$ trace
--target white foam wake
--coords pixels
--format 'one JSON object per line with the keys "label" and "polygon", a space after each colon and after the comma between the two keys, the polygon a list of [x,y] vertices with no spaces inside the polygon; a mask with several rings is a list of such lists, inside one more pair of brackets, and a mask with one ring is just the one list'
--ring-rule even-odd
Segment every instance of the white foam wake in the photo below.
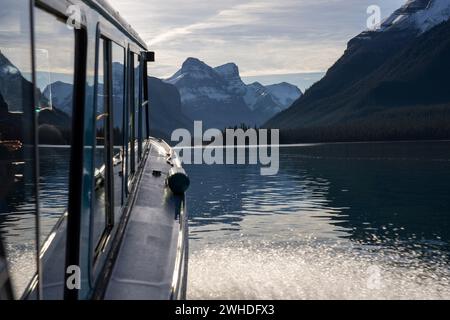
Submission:
{"label": "white foam wake", "polygon": [[341,250],[336,247],[311,245],[275,247],[243,244],[229,244],[220,246],[215,245],[192,252],[189,265],[189,275],[188,298],[193,299],[351,299],[450,299],[450,274],[448,265],[439,261],[424,263],[415,255],[404,252],[397,254],[376,248],[369,253],[361,249]]}

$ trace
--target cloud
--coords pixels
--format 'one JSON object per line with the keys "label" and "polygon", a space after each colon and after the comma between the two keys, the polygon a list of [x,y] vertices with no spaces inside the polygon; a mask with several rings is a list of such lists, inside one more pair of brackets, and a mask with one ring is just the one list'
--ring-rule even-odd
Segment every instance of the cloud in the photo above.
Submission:
{"label": "cloud", "polygon": [[367,7],[373,4],[380,5],[384,18],[406,1],[404,0],[247,0],[230,0],[226,2],[217,0],[149,0],[145,1],[119,0],[109,0],[137,30],[157,53],[157,62],[150,71],[155,75],[165,77],[174,73],[188,56],[197,57],[212,65],[218,65],[231,61],[236,62],[245,75],[275,74],[307,71],[324,70],[328,69],[344,51],[348,40],[366,28]]}
{"label": "cloud", "polygon": [[271,9],[271,7],[276,6],[271,2],[251,2],[243,4],[237,5],[228,9],[223,10],[201,22],[195,23],[184,27],[176,28],[160,35],[150,41],[150,45],[154,45],[180,36],[184,36],[200,30],[209,30],[234,26],[255,24],[260,19],[254,14],[257,12],[265,12]]}

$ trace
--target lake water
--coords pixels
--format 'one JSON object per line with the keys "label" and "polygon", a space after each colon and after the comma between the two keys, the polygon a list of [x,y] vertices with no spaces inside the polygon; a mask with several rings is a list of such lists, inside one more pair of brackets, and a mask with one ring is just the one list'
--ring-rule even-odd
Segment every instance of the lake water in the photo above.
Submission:
{"label": "lake water", "polygon": [[190,256],[188,298],[196,299],[450,299],[450,142],[411,142],[407,143],[380,143],[324,144],[281,148],[280,153],[280,170],[278,176],[262,177],[258,166],[186,166],[192,182],[187,198],[190,217],[191,251]]}

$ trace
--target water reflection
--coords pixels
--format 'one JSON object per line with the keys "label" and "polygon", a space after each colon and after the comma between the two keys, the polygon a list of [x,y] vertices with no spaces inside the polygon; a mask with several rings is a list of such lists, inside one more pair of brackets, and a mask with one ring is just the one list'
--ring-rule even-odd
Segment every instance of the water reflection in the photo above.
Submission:
{"label": "water reflection", "polygon": [[49,234],[56,223],[67,208],[68,194],[68,184],[70,163],[66,160],[70,158],[70,147],[64,146],[42,146],[39,148],[40,156],[40,171],[41,177],[39,182],[40,196],[41,231],[44,238]]}
{"label": "water reflection", "polygon": [[[41,226],[42,235],[48,235],[58,220],[61,216],[61,212],[65,212],[67,205],[68,191],[65,187],[68,183],[69,162],[65,161],[70,153],[70,149],[66,147],[49,147],[41,146],[39,149],[41,157],[41,177],[39,181],[39,187],[41,194],[40,202]],[[34,213],[35,208],[34,197],[31,187],[27,193],[21,188],[11,189],[6,202],[8,206],[2,209],[3,214],[0,213],[0,230],[3,234],[7,242],[21,243],[35,240],[35,232],[21,232],[32,230],[35,222]]]}
{"label": "water reflection", "polygon": [[320,145],[281,149],[280,174],[272,177],[261,177],[257,167],[247,166],[187,166],[193,185],[189,193],[190,213],[192,217],[191,236],[198,244],[226,240],[239,236],[263,239],[292,240],[306,235],[325,240],[348,240],[368,244],[407,243],[433,246],[440,245],[443,250],[449,250],[450,210],[450,143],[446,142],[428,143]]}

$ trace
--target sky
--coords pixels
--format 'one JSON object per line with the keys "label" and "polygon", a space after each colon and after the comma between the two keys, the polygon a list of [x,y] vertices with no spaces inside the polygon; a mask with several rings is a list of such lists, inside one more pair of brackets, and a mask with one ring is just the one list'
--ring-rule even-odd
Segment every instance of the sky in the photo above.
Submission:
{"label": "sky", "polygon": [[366,22],[369,16],[366,9],[371,5],[379,5],[383,19],[406,2],[403,0],[189,0],[108,0],[136,30],[156,54],[157,62],[149,69],[152,75],[163,78],[167,78],[177,71],[187,57],[196,57],[213,67],[232,61],[238,65],[242,76],[255,79],[276,75],[282,75],[325,71],[343,54],[348,40],[367,28]]}

